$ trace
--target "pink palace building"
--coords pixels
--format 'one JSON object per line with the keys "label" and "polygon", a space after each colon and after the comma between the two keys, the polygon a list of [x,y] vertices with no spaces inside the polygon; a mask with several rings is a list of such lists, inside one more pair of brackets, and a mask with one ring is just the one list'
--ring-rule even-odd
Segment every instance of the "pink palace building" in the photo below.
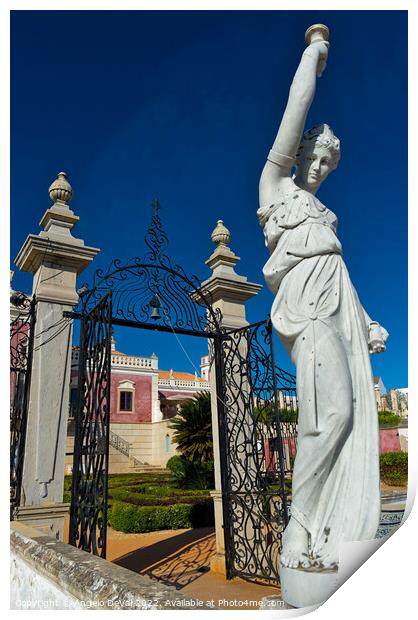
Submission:
{"label": "pink palace building", "polygon": [[[171,370],[160,370],[158,366],[158,358],[154,353],[149,357],[130,356],[116,350],[115,340],[112,336],[111,373],[111,389],[109,473],[144,471],[164,468],[168,459],[176,454],[176,445],[173,441],[173,430],[169,428],[170,419],[176,414],[180,405],[200,392],[209,390],[209,361],[208,356],[201,357],[201,375]],[[79,350],[74,346],[72,353],[70,412],[67,443],[65,473],[71,473],[74,438],[74,412],[77,400],[77,385]]]}

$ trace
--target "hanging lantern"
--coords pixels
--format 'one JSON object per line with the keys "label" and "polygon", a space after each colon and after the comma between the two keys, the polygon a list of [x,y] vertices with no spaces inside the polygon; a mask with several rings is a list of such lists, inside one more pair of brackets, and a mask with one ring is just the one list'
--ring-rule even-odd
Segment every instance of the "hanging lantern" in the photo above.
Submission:
{"label": "hanging lantern", "polygon": [[150,318],[154,320],[158,320],[162,318],[160,314],[159,309],[161,305],[158,295],[155,293],[153,298],[150,303],[152,310],[151,316]]}

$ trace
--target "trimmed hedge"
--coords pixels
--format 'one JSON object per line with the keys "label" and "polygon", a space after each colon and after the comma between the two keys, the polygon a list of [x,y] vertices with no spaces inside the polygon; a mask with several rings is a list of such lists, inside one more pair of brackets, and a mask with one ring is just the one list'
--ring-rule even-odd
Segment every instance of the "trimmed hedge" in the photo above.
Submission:
{"label": "trimmed hedge", "polygon": [[191,504],[179,504],[167,506],[139,506],[118,502],[113,503],[108,516],[109,523],[113,529],[127,533],[140,533],[158,530],[200,527],[214,525],[214,512],[212,500],[204,500]]}
{"label": "trimmed hedge", "polygon": [[401,421],[401,416],[393,412],[384,410],[378,412],[379,427],[381,429],[398,427]]}
{"label": "trimmed hedge", "polygon": [[[188,489],[179,489],[173,486],[171,474],[113,474],[109,475],[108,516],[109,525],[120,531],[129,532],[147,532],[157,530],[210,526],[214,525],[214,516],[213,501],[210,497],[208,490]],[[65,476],[64,485],[64,497],[68,502],[71,498],[71,476]]]}
{"label": "trimmed hedge", "polygon": [[382,481],[388,485],[393,486],[404,486],[407,484],[408,476],[408,454],[405,452],[398,452],[388,452],[380,455],[380,472]]}
{"label": "trimmed hedge", "polygon": [[125,488],[130,491],[139,495],[157,497],[174,497],[194,496],[198,497],[200,496],[208,496],[208,490],[202,489],[180,489],[169,485],[166,483],[163,485],[151,485],[147,484],[131,485]]}
{"label": "trimmed hedge", "polygon": [[[124,474],[109,474],[108,479],[109,487],[109,491],[118,488],[126,489],[137,485],[140,486],[152,488],[152,495],[154,495],[154,488],[159,487],[163,487],[168,489],[171,481],[171,474],[162,473],[164,474],[130,473],[126,473]],[[72,475],[66,475],[64,478],[64,502],[71,502],[71,491]],[[143,491],[137,491],[138,493]]]}
{"label": "trimmed hedge", "polygon": [[143,474],[136,473],[132,474],[110,474],[108,479],[109,481],[109,488],[114,488],[121,487],[126,488],[138,485],[149,485],[158,486],[170,484],[170,474],[159,474],[159,478],[157,479],[155,474]]}
{"label": "trimmed hedge", "polygon": [[200,499],[208,498],[208,493],[206,492],[195,493],[191,494],[184,492],[178,496],[173,494],[151,494],[138,493],[129,489],[117,488],[109,488],[109,499],[136,505],[148,505],[152,506],[161,505],[173,505],[177,500],[181,503],[195,503]]}

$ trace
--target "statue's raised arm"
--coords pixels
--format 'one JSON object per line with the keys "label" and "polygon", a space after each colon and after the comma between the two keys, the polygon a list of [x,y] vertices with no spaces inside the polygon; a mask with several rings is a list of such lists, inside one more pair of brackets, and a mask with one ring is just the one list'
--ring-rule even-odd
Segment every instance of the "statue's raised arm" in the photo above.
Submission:
{"label": "statue's raised arm", "polygon": [[322,25],[314,25],[307,30],[305,37],[309,45],[304,51],[290,89],[288,101],[276,138],[270,151],[260,179],[260,207],[267,206],[272,203],[273,195],[278,185],[285,179],[289,179],[291,170],[295,163],[304,128],[307,115],[315,94],[316,80],[324,71],[328,54],[328,42],[329,32],[327,27]]}

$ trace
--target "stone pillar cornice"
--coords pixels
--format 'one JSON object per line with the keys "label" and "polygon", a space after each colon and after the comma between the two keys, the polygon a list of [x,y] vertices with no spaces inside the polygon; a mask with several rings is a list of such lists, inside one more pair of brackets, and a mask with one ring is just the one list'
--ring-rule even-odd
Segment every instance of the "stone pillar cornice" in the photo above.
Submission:
{"label": "stone pillar cornice", "polygon": [[21,271],[30,272],[34,273],[43,262],[62,262],[69,267],[74,267],[77,274],[82,272],[100,251],[99,249],[89,246],[85,246],[84,243],[75,243],[82,241],[73,238],[73,241],[63,241],[43,236],[41,232],[39,235],[30,234],[26,239],[15,260],[15,263]]}
{"label": "stone pillar cornice", "polygon": [[39,223],[40,226],[46,230],[48,230],[52,223],[57,222],[65,223],[72,226],[71,228],[78,222],[80,218],[74,214],[74,212],[67,207],[64,207],[55,205],[47,209]]}
{"label": "stone pillar cornice", "polygon": [[239,276],[235,277],[220,277],[214,275],[201,284],[200,290],[211,304],[215,303],[221,300],[237,302],[243,303],[256,295],[261,290],[262,285],[256,283],[248,282],[247,279]]}
{"label": "stone pillar cornice", "polygon": [[205,262],[213,271],[220,267],[226,268],[233,273],[235,265],[240,261],[240,257],[235,254],[230,248],[224,245],[219,245],[215,250],[209,258]]}

